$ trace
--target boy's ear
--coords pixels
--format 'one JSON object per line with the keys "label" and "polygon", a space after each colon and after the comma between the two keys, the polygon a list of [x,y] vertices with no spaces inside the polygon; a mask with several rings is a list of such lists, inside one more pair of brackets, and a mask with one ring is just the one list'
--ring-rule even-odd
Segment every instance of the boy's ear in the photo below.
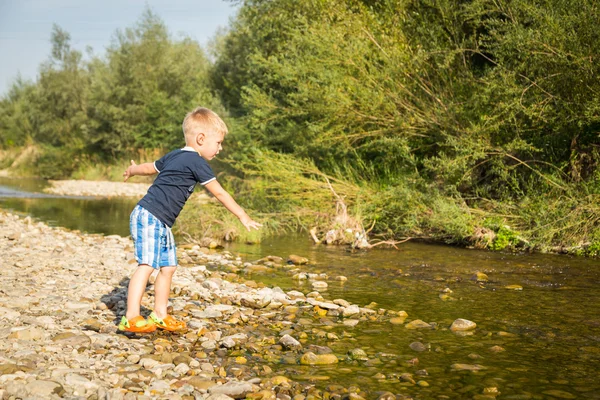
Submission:
{"label": "boy's ear", "polygon": [[196,137],[196,141],[198,145],[202,145],[205,138],[205,137],[204,133],[199,133]]}

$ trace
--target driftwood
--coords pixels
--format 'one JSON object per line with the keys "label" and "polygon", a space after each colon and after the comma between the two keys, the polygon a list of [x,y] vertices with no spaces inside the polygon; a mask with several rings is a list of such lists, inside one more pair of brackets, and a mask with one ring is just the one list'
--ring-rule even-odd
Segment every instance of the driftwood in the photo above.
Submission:
{"label": "driftwood", "polygon": [[361,222],[349,215],[347,206],[342,197],[336,192],[328,178],[323,176],[336,200],[336,213],[333,219],[333,227],[329,230],[318,232],[319,228],[315,227],[310,229],[310,235],[315,244],[325,243],[330,244],[348,244],[354,249],[370,249],[382,245],[388,245],[398,250],[398,245],[412,239],[410,237],[400,241],[390,240],[383,240],[376,243],[370,243],[368,240],[368,235],[374,227],[376,221],[373,221],[370,228],[366,230]]}

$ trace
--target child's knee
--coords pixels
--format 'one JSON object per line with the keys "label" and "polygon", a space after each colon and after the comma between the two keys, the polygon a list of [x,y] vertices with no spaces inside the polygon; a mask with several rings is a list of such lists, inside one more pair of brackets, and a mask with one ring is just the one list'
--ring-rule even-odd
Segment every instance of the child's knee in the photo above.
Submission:
{"label": "child's knee", "polygon": [[164,267],[160,268],[160,274],[167,276],[173,276],[173,275],[175,272],[177,267],[175,266],[171,266],[167,267]]}

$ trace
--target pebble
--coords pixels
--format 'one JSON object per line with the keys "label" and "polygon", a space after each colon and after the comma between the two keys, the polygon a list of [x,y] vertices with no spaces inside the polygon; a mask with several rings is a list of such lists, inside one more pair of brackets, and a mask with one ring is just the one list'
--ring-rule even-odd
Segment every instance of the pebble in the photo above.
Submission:
{"label": "pebble", "polygon": [[394,317],[390,319],[390,323],[396,325],[400,325],[404,323],[406,318],[407,317]]}
{"label": "pebble", "polygon": [[489,277],[484,273],[479,271],[477,271],[472,277],[471,279],[477,282],[487,282],[489,281]]}
{"label": "pebble", "polygon": [[542,393],[555,398],[566,399],[574,399],[578,397],[568,392],[560,390],[547,390],[542,392]]}
{"label": "pebble", "polygon": [[524,288],[520,285],[512,284],[514,285],[508,285],[504,287],[505,289],[518,291],[522,291],[523,289]]}
{"label": "pebble", "polygon": [[418,352],[422,352],[427,350],[427,348],[423,343],[419,342],[413,342],[408,346],[413,350]]}
{"label": "pebble", "polygon": [[293,254],[288,256],[288,262],[290,262],[293,264],[298,265],[302,265],[307,264],[309,260],[307,258]]}
{"label": "pebble", "polygon": [[300,363],[306,365],[320,365],[335,364],[339,362],[338,358],[333,354],[316,354],[312,352],[307,352],[300,358]]}
{"label": "pebble", "polygon": [[348,355],[351,360],[359,360],[363,361],[368,360],[368,357],[365,351],[359,348],[357,348],[348,351]]}
{"label": "pebble", "polygon": [[469,331],[475,329],[477,325],[476,323],[468,320],[459,318],[454,321],[450,327],[450,330],[454,332],[463,331]]}
{"label": "pebble", "polygon": [[498,353],[503,352],[506,350],[500,346],[497,345],[490,347],[489,351],[493,353]]}
{"label": "pebble", "polygon": [[465,364],[457,363],[451,365],[451,369],[459,371],[467,370],[468,371],[479,371],[483,369],[485,369],[485,367],[477,364],[472,365],[470,364]]}
{"label": "pebble", "polygon": [[419,319],[410,322],[405,325],[405,328],[410,329],[428,329],[432,328],[432,325],[423,321]]}

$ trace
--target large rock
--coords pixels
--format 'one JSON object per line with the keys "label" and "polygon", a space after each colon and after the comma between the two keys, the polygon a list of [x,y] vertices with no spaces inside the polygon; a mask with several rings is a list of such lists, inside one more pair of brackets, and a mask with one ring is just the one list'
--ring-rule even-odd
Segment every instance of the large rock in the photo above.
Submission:
{"label": "large rock", "polygon": [[469,331],[475,329],[477,325],[476,323],[465,319],[459,318],[454,321],[450,327],[450,330],[454,332],[461,331]]}
{"label": "large rock", "polygon": [[280,338],[279,343],[283,345],[286,348],[292,350],[298,350],[302,349],[302,344],[297,340],[288,334],[286,334]]}
{"label": "large rock", "polygon": [[348,351],[348,355],[351,360],[357,360],[364,361],[368,360],[368,357],[365,351],[359,348],[358,348],[353,349]]}
{"label": "large rock", "polygon": [[343,308],[342,315],[345,317],[355,315],[360,313],[360,308],[356,305],[351,305],[347,307],[345,307]]}
{"label": "large rock", "polygon": [[288,260],[290,262],[296,265],[300,265],[307,264],[309,260],[307,258],[292,254],[293,255],[289,255]]}

